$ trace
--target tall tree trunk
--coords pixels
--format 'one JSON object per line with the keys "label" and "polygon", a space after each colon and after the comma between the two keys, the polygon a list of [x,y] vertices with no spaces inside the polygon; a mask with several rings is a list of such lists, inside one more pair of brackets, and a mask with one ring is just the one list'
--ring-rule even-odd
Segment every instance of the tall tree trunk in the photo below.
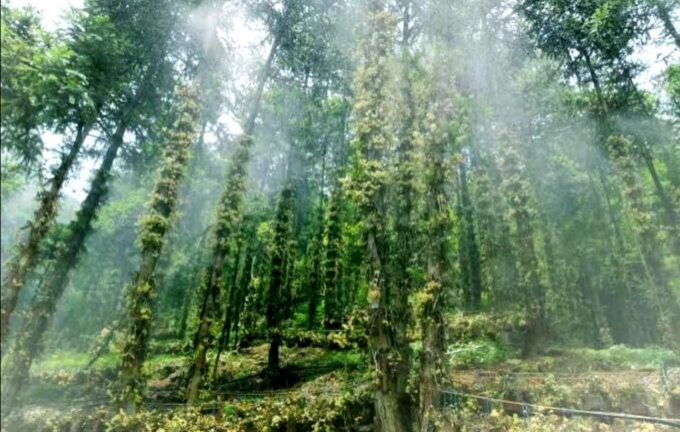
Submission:
{"label": "tall tree trunk", "polygon": [[196,251],[195,252],[195,269],[189,280],[193,283],[185,289],[182,305],[182,307],[179,313],[179,320],[178,339],[184,341],[186,337],[186,333],[188,329],[188,322],[194,300],[195,293],[194,286],[200,286],[202,282],[203,269],[201,268],[200,261],[201,254],[200,251],[204,249],[207,239],[212,227],[208,226],[202,234]]}
{"label": "tall tree trunk", "polygon": [[239,287],[238,295],[234,307],[234,321],[233,325],[234,333],[234,341],[233,348],[239,347],[238,346],[240,318],[244,307],[248,292],[248,288],[252,279],[254,276],[254,272],[256,260],[256,256],[254,255],[254,251],[249,247],[244,262],[244,267],[238,281],[236,282]]}
{"label": "tall tree trunk", "polygon": [[315,329],[317,325],[318,303],[323,289],[323,275],[322,271],[323,247],[323,239],[319,238],[314,238],[311,250],[311,259],[312,261],[310,271],[310,294],[308,314],[307,324],[307,328],[311,330]]}
{"label": "tall tree trunk", "polygon": [[328,241],[327,252],[327,261],[325,269],[324,320],[324,326],[326,330],[335,330],[339,329],[342,323],[343,317],[340,298],[341,283],[340,272],[342,245],[341,187],[338,183],[333,190],[329,205],[329,218],[327,232]]}
{"label": "tall tree trunk", "polygon": [[189,384],[187,390],[187,404],[193,404],[197,397],[199,386],[207,367],[206,355],[213,342],[211,329],[217,310],[222,281],[222,270],[224,263],[230,252],[233,237],[242,219],[242,212],[241,205],[246,186],[247,166],[253,141],[249,136],[241,136],[229,167],[226,179],[226,186],[221,198],[217,213],[218,219],[215,228],[212,263],[210,267],[206,269],[202,289],[204,300],[199,319],[199,326],[196,334],[192,366],[189,372]]}
{"label": "tall tree trunk", "polygon": [[41,342],[55,312],[57,304],[68,283],[70,270],[74,268],[83,249],[87,238],[92,231],[92,225],[100,208],[105,201],[108,191],[107,185],[113,163],[122,144],[124,134],[127,129],[127,120],[122,120],[114,135],[100,167],[92,183],[89,193],[83,202],[75,220],[69,224],[70,235],[65,244],[60,246],[54,263],[47,271],[30,305],[28,315],[24,320],[22,328],[11,350],[13,361],[7,372],[8,379],[3,386],[2,401],[13,407],[27,379],[32,362],[40,353],[42,346]]}
{"label": "tall tree trunk", "polygon": [[236,301],[240,293],[240,287],[238,283],[240,279],[240,275],[242,271],[241,261],[246,247],[243,240],[239,240],[233,271],[233,277],[229,288],[229,292],[223,318],[214,366],[213,367],[213,379],[216,380],[217,376],[220,357],[223,351],[229,344],[230,336],[232,325],[233,315],[236,309]]}
{"label": "tall tree trunk", "polygon": [[436,101],[432,111],[432,118],[436,119],[436,127],[426,139],[426,209],[425,216],[427,243],[426,270],[426,283],[422,290],[422,304],[418,304],[423,349],[420,366],[419,416],[420,432],[431,432],[437,428],[436,416],[441,404],[441,389],[445,366],[445,321],[444,312],[447,306],[447,291],[445,287],[448,277],[446,269],[450,267],[449,256],[449,233],[453,230],[447,207],[445,191],[447,179],[447,147],[455,138],[446,133],[446,120],[451,116]]}
{"label": "tall tree trunk", "polygon": [[652,285],[657,307],[659,311],[659,326],[665,342],[680,352],[680,304],[669,282],[667,273],[658,246],[658,230],[648,212],[643,199],[642,187],[637,177],[636,167],[632,154],[632,143],[620,136],[612,136],[608,142],[618,168],[620,176],[626,188],[627,207],[635,225],[635,234],[638,241],[641,259],[645,266],[645,270]]}
{"label": "tall tree trunk", "polygon": [[141,264],[129,288],[128,301],[129,321],[121,354],[121,367],[120,380],[121,384],[120,403],[130,413],[134,413],[137,406],[141,403],[144,384],[142,369],[146,357],[151,323],[151,301],[155,293],[155,269],[164,244],[164,237],[170,227],[170,219],[177,203],[179,189],[189,156],[190,148],[197,135],[197,125],[199,118],[197,103],[192,89],[181,88],[176,92],[181,104],[179,116],[165,151],[164,162],[161,166],[151,198],[149,210],[140,220]]}
{"label": "tall tree trunk", "polygon": [[384,216],[386,212],[387,172],[384,162],[385,156],[391,145],[388,101],[385,96],[389,73],[385,63],[392,46],[392,30],[396,23],[393,17],[385,11],[385,0],[372,0],[369,4],[366,30],[361,47],[361,54],[364,62],[356,71],[356,101],[354,112],[356,120],[354,146],[359,157],[353,178],[353,187],[358,197],[358,207],[363,223],[363,235],[367,276],[369,284],[370,307],[368,332],[369,354],[375,366],[376,378],[374,395],[376,431],[381,432],[406,432],[413,430],[412,407],[407,390],[410,361],[409,345],[406,340],[406,312],[402,307],[407,298],[399,295],[403,283],[399,279],[393,286],[389,277],[389,239]]}
{"label": "tall tree trunk", "polygon": [[322,172],[319,196],[320,200],[318,214],[316,223],[317,229],[312,245],[312,271],[310,283],[311,293],[309,304],[308,329],[315,329],[317,323],[316,318],[319,300],[322,294],[325,283],[323,270],[324,260],[326,253],[323,238],[326,230],[325,226],[326,222],[325,195],[326,165],[326,156],[328,144],[325,140],[323,147]]}
{"label": "tall tree trunk", "polygon": [[580,54],[584,59],[594,88],[596,96],[602,110],[600,114],[601,116],[608,117],[608,105],[605,99],[602,87],[598,76],[594,66],[592,62],[590,54],[587,48],[579,47],[578,50]]}
{"label": "tall tree trunk", "polygon": [[[411,72],[410,32],[412,1],[405,0],[400,3],[402,7],[401,70],[401,99],[403,106],[400,119],[395,180],[397,200],[394,210],[395,226],[395,262],[390,262],[387,228],[387,223],[377,220],[378,215],[385,206],[384,197],[372,196],[375,204],[369,213],[369,252],[371,267],[379,271],[375,285],[380,291],[380,302],[375,319],[379,321],[369,339],[371,348],[377,351],[378,372],[383,374],[376,396],[376,411],[378,415],[378,423],[384,431],[401,431],[412,430],[414,424],[413,407],[406,389],[412,358],[407,330],[412,318],[408,300],[413,288],[414,282],[410,271],[415,264],[415,224],[414,220],[415,198],[415,178],[417,170],[415,138],[418,130]],[[378,189],[377,193],[381,194],[386,191]]]}
{"label": "tall tree trunk", "polygon": [[289,306],[285,301],[287,295],[285,291],[288,286],[286,281],[290,272],[289,268],[291,259],[291,243],[293,238],[294,224],[294,206],[295,196],[293,183],[291,181],[281,192],[278,199],[274,227],[274,248],[271,265],[271,272],[269,288],[267,299],[266,319],[270,343],[268,359],[268,372],[271,383],[275,386],[280,367],[281,323]]}
{"label": "tall tree trunk", "polygon": [[58,200],[62,187],[66,181],[69,173],[76,160],[83,145],[93,125],[80,122],[77,126],[76,136],[67,153],[63,154],[60,163],[53,172],[53,176],[48,190],[41,191],[39,195],[39,207],[34,216],[33,221],[28,223],[29,231],[26,240],[18,246],[18,257],[8,266],[3,295],[0,307],[0,342],[4,349],[6,339],[9,333],[10,318],[16,307],[20,291],[26,283],[28,274],[36,265],[39,251],[40,243],[44,240],[53,224],[58,210]]}
{"label": "tall tree trunk", "polygon": [[470,286],[469,289],[470,295],[469,299],[470,305],[474,310],[480,309],[482,301],[482,283],[480,259],[480,255],[473,215],[473,209],[470,197],[468,185],[466,161],[464,161],[459,165],[460,179],[460,195],[462,207],[463,217],[465,221],[465,236],[464,240],[466,246],[465,250],[468,256],[467,260]]}
{"label": "tall tree trunk", "polygon": [[258,84],[251,100],[251,105],[247,119],[243,129],[243,135],[247,136],[251,136],[254,130],[256,120],[259,113],[259,109],[264,89],[265,86],[271,72],[272,63],[280,44],[281,37],[280,33],[277,33],[271,47],[263,69],[260,73]]}
{"label": "tall tree trunk", "polygon": [[534,244],[535,236],[531,215],[530,202],[531,193],[515,139],[506,134],[502,139],[504,153],[499,164],[505,173],[504,187],[512,209],[512,220],[516,227],[517,247],[517,265],[519,269],[521,285],[521,297],[525,306],[527,322],[523,341],[522,356],[526,358],[534,354],[544,340],[545,336],[545,306],[546,288],[541,281],[540,268]]}
{"label": "tall tree trunk", "polygon": [[662,183],[655,166],[653,157],[646,145],[643,144],[639,146],[641,155],[647,167],[653,182],[657,194],[664,210],[665,222],[669,235],[671,247],[675,255],[680,256],[680,226],[678,222],[675,205],[668,196]]}
{"label": "tall tree trunk", "polygon": [[[205,288],[202,292],[204,296],[204,303],[199,320],[199,327],[195,336],[195,341],[193,361],[189,373],[187,393],[187,403],[192,404],[197,398],[199,385],[207,367],[206,356],[212,342],[210,338],[210,332],[218,298],[221,275],[221,267],[229,252],[229,244],[240,220],[240,214],[233,213],[240,205],[245,188],[245,169],[250,157],[250,149],[253,143],[252,137],[264,88],[271,72],[272,64],[280,43],[281,33],[277,32],[262,70],[259,75],[258,83],[254,93],[251,98],[251,106],[245,123],[243,127],[243,133],[238,142],[233,162],[229,169],[227,185],[221,198],[215,237],[216,244],[213,249],[213,260],[212,269],[206,270],[206,283]],[[229,220],[229,218],[238,216],[239,220]]]}

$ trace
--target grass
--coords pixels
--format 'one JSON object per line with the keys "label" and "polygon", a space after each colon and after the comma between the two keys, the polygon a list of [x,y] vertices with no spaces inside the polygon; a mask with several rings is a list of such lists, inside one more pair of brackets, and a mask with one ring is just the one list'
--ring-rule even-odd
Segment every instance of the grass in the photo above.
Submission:
{"label": "grass", "polygon": [[680,357],[670,350],[653,347],[645,348],[633,348],[622,345],[615,345],[606,349],[598,350],[587,348],[579,348],[567,350],[566,357],[571,357],[575,360],[586,364],[598,366],[602,368],[623,369],[635,369],[658,368],[662,362],[675,361],[680,363]]}
{"label": "grass", "polygon": [[[56,373],[64,373],[71,375],[83,370],[90,358],[89,353],[72,351],[57,351],[45,357],[35,365],[32,371],[32,375],[52,375]],[[159,354],[148,357],[145,363],[145,370],[151,376],[157,375],[164,368],[169,366],[174,367],[181,366],[185,360],[185,356],[172,354]],[[118,367],[120,361],[118,352],[110,352],[100,357],[93,367],[93,369],[113,369]]]}
{"label": "grass", "polygon": [[[85,352],[65,351],[58,351],[50,354],[37,362],[33,370],[37,372],[51,372],[61,370],[69,372],[75,372],[84,368],[90,358],[90,354]],[[118,363],[118,354],[112,352],[100,357],[94,367],[97,368],[114,368]]]}
{"label": "grass", "polygon": [[361,352],[353,351],[326,351],[319,359],[319,363],[324,364],[330,363],[333,364],[344,364],[350,366],[356,366],[361,364],[365,362],[365,361]]}

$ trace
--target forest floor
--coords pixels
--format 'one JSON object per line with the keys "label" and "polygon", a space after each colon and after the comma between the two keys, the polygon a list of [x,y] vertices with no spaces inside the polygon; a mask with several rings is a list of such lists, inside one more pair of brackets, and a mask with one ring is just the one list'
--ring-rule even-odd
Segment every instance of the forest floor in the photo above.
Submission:
{"label": "forest floor", "polygon": [[[191,410],[184,408],[182,378],[186,369],[186,356],[170,352],[178,346],[169,341],[156,345],[147,365],[149,391],[142,412],[132,418],[117,414],[107,393],[116,376],[117,353],[113,352],[102,357],[90,371],[83,371],[87,354],[60,351],[44,359],[34,368],[25,406],[5,422],[2,431],[148,430],[295,431],[369,431],[371,422],[370,369],[362,352],[355,350],[333,350],[311,347],[283,348],[282,353],[282,378],[277,389],[272,389],[263,373],[267,359],[267,344],[222,354],[214,384],[201,394],[201,402]],[[445,407],[442,418],[443,430],[484,431],[647,431],[679,430],[675,428],[629,419],[616,419],[612,417],[575,415],[571,410],[591,411],[668,419],[680,419],[680,407],[672,396],[680,387],[680,359],[669,351],[657,349],[634,349],[617,346],[602,350],[579,348],[554,348],[531,360],[519,360],[514,351],[497,343],[475,341],[450,348],[451,371],[443,400]],[[558,416],[539,407],[565,408]],[[106,423],[108,429],[93,426]]]}

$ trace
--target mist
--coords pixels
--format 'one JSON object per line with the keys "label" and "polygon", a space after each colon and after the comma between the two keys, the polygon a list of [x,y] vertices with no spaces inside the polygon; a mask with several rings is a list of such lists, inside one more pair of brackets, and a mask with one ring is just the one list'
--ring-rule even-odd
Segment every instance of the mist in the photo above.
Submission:
{"label": "mist", "polygon": [[22,431],[56,425],[57,430],[318,430],[396,432],[487,428],[491,430],[597,430],[606,419],[622,419],[611,430],[654,424],[662,430],[677,423],[680,353],[680,137],[679,133],[680,49],[676,28],[680,13],[677,1],[436,0],[114,1],[92,0],[34,10],[38,3],[16,0],[2,4],[2,304],[2,429]]}

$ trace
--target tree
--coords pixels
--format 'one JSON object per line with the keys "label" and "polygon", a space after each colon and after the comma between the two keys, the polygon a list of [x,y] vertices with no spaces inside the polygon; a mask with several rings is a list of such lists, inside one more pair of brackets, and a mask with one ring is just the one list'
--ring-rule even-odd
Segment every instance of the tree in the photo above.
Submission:
{"label": "tree", "polygon": [[328,244],[326,250],[324,306],[324,328],[327,330],[334,330],[339,329],[343,319],[342,308],[342,302],[340,290],[342,257],[341,255],[343,247],[342,226],[343,219],[342,216],[342,189],[340,185],[335,185],[329,202],[328,215],[327,231],[326,235]]}
{"label": "tree", "polygon": [[451,100],[442,100],[434,90],[433,101],[426,118],[426,124],[429,125],[425,140],[425,167],[426,199],[424,219],[427,250],[425,284],[418,294],[417,313],[421,328],[422,350],[419,372],[420,398],[419,402],[420,430],[426,432],[436,428],[436,416],[441,404],[441,388],[446,368],[445,350],[446,346],[446,328],[445,311],[450,307],[449,298],[451,275],[449,269],[451,265],[450,248],[450,237],[452,230],[451,212],[447,205],[446,188],[448,181],[447,174],[450,170],[451,156],[448,149],[460,138],[458,129],[451,122],[452,113]]}
{"label": "tree", "polygon": [[222,278],[222,270],[225,258],[231,253],[235,232],[241,223],[242,217],[241,201],[246,187],[246,170],[253,141],[249,136],[241,136],[236,144],[236,150],[233,156],[226,178],[226,187],[220,200],[217,222],[215,226],[212,263],[205,271],[202,287],[203,301],[199,317],[200,323],[195,338],[194,358],[189,375],[189,384],[187,392],[187,403],[192,404],[196,399],[200,382],[207,368],[206,359],[207,350],[212,346],[212,326],[217,310],[216,304],[219,299],[221,289],[224,282]]}
{"label": "tree", "polygon": [[141,247],[141,264],[138,271],[128,289],[128,304],[129,320],[120,357],[121,361],[120,381],[121,385],[120,402],[130,413],[140,403],[144,386],[142,372],[142,367],[145,361],[151,321],[151,307],[150,302],[155,293],[155,270],[164,242],[164,238],[171,226],[170,218],[176,205],[178,191],[189,155],[189,150],[195,138],[199,115],[194,88],[178,88],[176,92],[179,104],[177,121],[169,135],[162,166],[159,171],[155,186],[150,198],[148,211],[140,220],[139,240]]}
{"label": "tree", "polygon": [[546,333],[546,320],[545,316],[547,288],[544,284],[540,272],[540,267],[534,244],[535,240],[534,225],[532,215],[531,190],[525,174],[525,168],[517,147],[517,141],[508,134],[500,138],[504,144],[503,153],[500,157],[499,164],[504,176],[503,186],[509,201],[510,212],[508,216],[515,226],[516,247],[515,252],[520,284],[518,288],[521,290],[521,300],[524,305],[526,314],[526,327],[522,347],[522,354],[524,358],[532,356],[544,341]]}
{"label": "tree", "polygon": [[652,288],[650,293],[658,310],[659,328],[665,342],[677,350],[680,345],[680,340],[678,336],[680,328],[680,303],[670,287],[667,273],[663,264],[659,249],[658,230],[643,201],[643,189],[638,178],[634,161],[632,143],[623,136],[612,136],[608,141],[616,160],[619,175],[626,188],[627,208],[635,225],[635,236],[637,240],[637,245],[644,268],[644,272]]}
{"label": "tree", "polygon": [[280,370],[281,323],[286,318],[290,305],[285,301],[290,295],[290,281],[292,265],[294,259],[293,250],[293,211],[295,199],[294,187],[290,183],[281,192],[277,201],[277,206],[273,223],[274,232],[270,282],[267,297],[266,320],[268,329],[270,345],[268,359],[268,370],[274,384]]}
{"label": "tree", "polygon": [[407,300],[392,290],[396,281],[390,280],[389,268],[390,250],[386,221],[383,216],[388,209],[385,200],[388,180],[384,164],[385,155],[391,144],[388,114],[387,88],[389,77],[387,62],[392,45],[392,30],[395,18],[384,9],[384,2],[377,0],[369,3],[363,37],[359,46],[363,63],[358,68],[355,75],[356,98],[353,109],[355,138],[353,142],[352,196],[358,203],[361,220],[367,279],[369,284],[370,321],[369,328],[369,353],[375,365],[375,405],[377,430],[395,432],[412,430],[413,425],[410,398],[406,391],[410,364],[409,346],[406,342],[406,325],[403,304]]}
{"label": "tree", "polygon": [[265,85],[270,76],[273,62],[280,45],[281,35],[281,29],[277,28],[269,53],[263,68],[260,72],[257,85],[250,101],[250,110],[247,115],[242,135],[237,141],[237,149],[227,175],[228,180],[218,208],[218,222],[215,228],[215,242],[213,249],[212,266],[208,268],[202,284],[203,304],[200,311],[200,323],[194,341],[194,360],[189,375],[189,382],[187,392],[187,403],[191,404],[196,400],[201,379],[207,369],[206,356],[208,348],[212,345],[210,334],[214,317],[217,311],[217,306],[222,282],[222,267],[231,250],[231,242],[241,220],[240,208],[241,200],[246,188],[246,170],[250,157],[250,149],[253,143],[252,135],[254,130]]}
{"label": "tree", "polygon": [[39,195],[39,208],[34,215],[33,222],[29,224],[29,230],[27,238],[18,248],[18,254],[9,267],[5,278],[6,286],[3,293],[2,306],[0,319],[2,343],[5,342],[9,333],[9,327],[10,319],[16,307],[20,291],[24,287],[29,272],[37,263],[38,253],[40,244],[44,240],[53,224],[57,211],[58,198],[61,188],[65,182],[68,174],[75,161],[88,133],[92,127],[92,123],[78,123],[76,135],[67,152],[62,155],[61,163],[53,170],[53,176],[48,189],[42,191]]}

